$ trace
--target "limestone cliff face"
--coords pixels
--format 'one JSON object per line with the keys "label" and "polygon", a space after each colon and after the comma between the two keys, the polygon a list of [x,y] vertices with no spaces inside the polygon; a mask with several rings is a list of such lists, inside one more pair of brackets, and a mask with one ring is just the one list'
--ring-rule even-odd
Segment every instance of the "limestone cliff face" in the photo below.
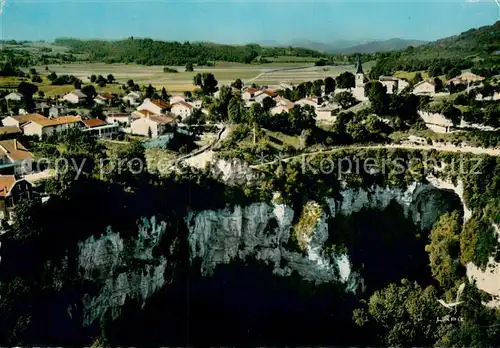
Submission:
{"label": "limestone cliff face", "polygon": [[[230,205],[225,210],[192,212],[185,216],[191,260],[201,259],[201,270],[205,275],[213,272],[218,264],[227,264],[234,260],[250,257],[273,266],[275,275],[288,276],[295,271],[303,278],[317,283],[336,282],[343,285],[346,291],[354,292],[363,291],[364,286],[362,276],[353,271],[353,267],[347,254],[328,252],[325,245],[328,238],[328,219],[339,214],[349,215],[362,209],[385,209],[393,199],[402,206],[405,214],[424,230],[430,228],[447,209],[445,193],[428,184],[414,184],[404,190],[376,187],[365,189],[344,189],[338,199],[326,198],[327,204],[322,207],[316,202],[307,203],[303,215],[298,218],[299,224],[294,226],[294,212],[291,207],[277,203],[255,203],[245,207]],[[79,268],[83,279],[90,280],[100,285],[95,293],[89,293],[84,299],[84,323],[88,325],[108,311],[114,319],[118,317],[125,300],[129,298],[143,302],[168,282],[164,275],[170,266],[164,257],[153,257],[153,249],[158,246],[167,225],[152,218],[145,218],[137,224],[137,236],[124,240],[118,231],[109,230],[99,238],[92,237],[79,244]],[[301,252],[290,246],[293,237],[300,240],[302,247]]]}
{"label": "limestone cliff face", "polygon": [[127,244],[118,232],[113,232],[109,227],[106,234],[97,239],[92,237],[79,244],[79,267],[83,280],[91,280],[101,285],[97,295],[88,295],[83,299],[84,313],[84,324],[88,325],[102,316],[108,308],[111,312],[112,319],[116,319],[120,314],[120,309],[124,304],[127,297],[132,299],[144,301],[165,284],[164,273],[167,263],[164,257],[154,260],[152,253],[153,248],[157,246],[165,230],[165,223],[156,221],[155,216],[150,219],[143,219],[138,225],[138,232],[137,237]]}
{"label": "limestone cliff face", "polygon": [[349,215],[362,209],[385,209],[393,199],[402,206],[406,216],[410,217],[422,229],[430,229],[440,216],[448,210],[448,197],[431,185],[421,184],[413,184],[405,190],[374,187],[367,189],[346,189],[341,192],[342,198],[338,200],[332,198],[326,199],[329,209],[323,209],[314,222],[308,221],[312,228],[303,239],[307,241],[303,253],[290,250],[289,243],[293,230],[294,212],[288,205],[256,203],[246,207],[233,207],[222,210],[191,213],[186,219],[189,230],[189,241],[191,248],[191,258],[200,258],[202,262],[202,272],[211,273],[219,263],[228,263],[237,258],[241,259],[250,256],[274,266],[274,273],[286,276],[295,270],[305,279],[317,282],[342,282],[350,292],[363,289],[363,282],[359,274],[354,273],[347,255],[326,253],[325,246],[328,236],[327,219],[338,214]]}

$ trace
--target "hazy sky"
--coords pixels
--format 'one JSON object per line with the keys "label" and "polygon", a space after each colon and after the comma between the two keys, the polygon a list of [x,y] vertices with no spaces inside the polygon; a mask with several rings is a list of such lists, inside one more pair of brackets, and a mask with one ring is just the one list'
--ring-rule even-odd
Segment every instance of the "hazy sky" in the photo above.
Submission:
{"label": "hazy sky", "polygon": [[306,39],[326,42],[341,39],[358,39],[362,38],[385,39],[396,37],[413,39],[432,40],[452,35],[471,28],[491,24],[500,19],[500,8],[494,0],[395,1],[356,0],[342,1],[293,1],[261,1],[249,0],[243,1],[147,0],[6,0],[1,17],[0,35],[4,39],[51,40],[58,37],[69,37],[114,39],[132,36],[168,40],[198,40],[228,43],[244,43],[266,40],[276,40],[282,42],[294,39]]}

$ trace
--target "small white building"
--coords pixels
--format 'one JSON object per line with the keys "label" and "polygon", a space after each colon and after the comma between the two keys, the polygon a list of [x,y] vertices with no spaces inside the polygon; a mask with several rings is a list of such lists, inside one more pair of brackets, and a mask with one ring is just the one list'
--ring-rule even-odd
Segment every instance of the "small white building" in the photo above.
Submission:
{"label": "small white building", "polygon": [[399,93],[406,88],[409,84],[406,80],[391,76],[380,76],[378,81],[384,86],[386,87],[387,91],[388,94],[397,93]]}
{"label": "small white building", "polygon": [[139,105],[142,99],[140,93],[132,91],[133,92],[128,93],[122,100],[126,103],[128,102],[129,104],[134,106]]}
{"label": "small white building", "polygon": [[276,115],[284,112],[287,113],[294,107],[294,103],[287,105],[279,105],[275,107],[270,109],[271,116],[272,115]]}
{"label": "small white building", "polygon": [[157,115],[159,115],[163,114],[168,111],[171,107],[172,106],[168,103],[162,100],[151,100],[148,98],[144,100],[144,102],[136,109],[139,111],[143,110],[147,110]]}
{"label": "small white building", "polygon": [[413,94],[420,95],[434,95],[436,92],[436,85],[431,81],[425,80],[416,84],[413,89]]}
{"label": "small white building", "polygon": [[35,135],[39,137],[52,135],[52,134],[68,130],[74,128],[82,128],[86,126],[83,123],[80,118],[73,116],[64,116],[53,119],[39,120],[35,120],[28,123],[23,126],[23,131],[25,135]]}
{"label": "small white building", "polygon": [[126,113],[111,113],[106,116],[106,122],[109,124],[117,124],[121,125],[126,126],[130,124],[130,121],[131,115]]}
{"label": "small white building", "polygon": [[23,95],[21,93],[17,92],[12,92],[4,97],[5,100],[10,101],[21,101],[23,99]]}
{"label": "small white building", "polygon": [[153,116],[148,116],[137,119],[131,123],[131,133],[136,135],[140,135],[154,138],[164,134],[169,127],[175,125],[176,121],[174,117],[170,116],[158,115],[151,115]]}
{"label": "small white building", "polygon": [[46,120],[48,119],[44,116],[39,114],[27,114],[29,115],[8,116],[2,120],[3,127],[4,126],[8,126],[20,128],[25,124],[32,121],[39,120]]}
{"label": "small white building", "polygon": [[0,141],[0,167],[14,167],[14,174],[22,175],[31,172],[33,167],[32,164],[34,160],[34,156],[19,142],[15,139],[6,140]]}
{"label": "small white building", "polygon": [[52,118],[61,116],[67,114],[68,110],[68,109],[66,106],[62,105],[54,105],[49,108],[49,118]]}
{"label": "small white building", "polygon": [[75,90],[65,95],[64,95],[62,99],[70,103],[75,104],[81,103],[86,101],[87,100],[87,96],[80,90]]}
{"label": "small white building", "polygon": [[186,102],[185,98],[182,96],[177,96],[179,95],[170,97],[169,102],[169,103],[173,105],[174,104],[180,102]]}
{"label": "small white building", "polygon": [[246,102],[254,101],[256,99],[254,99],[257,93],[261,91],[255,88],[248,88],[243,92],[242,97],[242,99]]}
{"label": "small white building", "polygon": [[185,119],[186,117],[191,116],[194,110],[194,107],[190,104],[186,102],[183,101],[179,101],[174,104],[172,104],[171,112],[175,115],[181,117],[181,119]]}
{"label": "small white building", "polygon": [[83,132],[87,132],[91,134],[93,136],[99,138],[112,138],[114,134],[118,134],[120,130],[120,126],[117,124],[107,124],[106,123],[96,126],[95,125],[89,126],[87,124],[87,128],[83,129]]}
{"label": "small white building", "polygon": [[311,106],[315,108],[317,108],[318,107],[317,100],[315,100],[311,98],[304,98],[295,102],[296,105],[304,106],[307,105]]}
{"label": "small white building", "polygon": [[94,102],[101,105],[106,105],[110,103],[115,97],[115,95],[106,92],[104,93],[100,93],[94,98]]}

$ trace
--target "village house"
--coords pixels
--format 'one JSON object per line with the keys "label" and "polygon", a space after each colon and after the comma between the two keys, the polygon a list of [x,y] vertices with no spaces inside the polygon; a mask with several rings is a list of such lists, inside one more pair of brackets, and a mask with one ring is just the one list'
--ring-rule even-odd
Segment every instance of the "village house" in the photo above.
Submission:
{"label": "village house", "polygon": [[107,124],[106,122],[96,118],[86,119],[81,121],[85,126],[82,132],[89,132],[93,136],[100,138],[112,138],[112,136],[118,133],[120,126],[117,124]]}
{"label": "village house", "polygon": [[167,116],[165,115],[148,115],[148,116],[137,119],[131,123],[131,133],[136,135],[140,135],[149,137],[154,138],[164,134],[168,129],[176,124],[176,118],[172,115]]}
{"label": "village house", "polygon": [[75,90],[65,95],[64,95],[62,99],[70,103],[75,104],[82,103],[86,101],[87,100],[87,96],[80,90]]}
{"label": "village house", "polygon": [[18,92],[12,92],[4,97],[5,100],[8,101],[20,101],[24,98],[22,94]]}
{"label": "village house", "polygon": [[483,77],[478,75],[476,75],[470,72],[466,72],[448,81],[447,82],[448,85],[451,81],[455,84],[461,84],[459,83],[465,84],[473,82],[482,81],[486,78]]}
{"label": "village house", "polygon": [[251,88],[251,87],[245,90],[242,95],[242,99],[247,103],[251,101],[254,101],[254,99],[257,93],[261,91],[260,90],[255,88]]}
{"label": "village house", "polygon": [[71,116],[62,116],[54,119],[36,120],[30,122],[26,124],[22,127],[25,135],[35,135],[40,138],[71,129],[76,128],[82,128],[86,126],[82,122],[82,121],[79,117]]}
{"label": "village house", "polygon": [[94,102],[97,104],[104,105],[109,105],[112,101],[117,96],[107,92],[103,92],[105,93],[100,93],[94,98]]}
{"label": "village house", "polygon": [[172,106],[168,103],[162,100],[151,100],[148,98],[144,100],[144,102],[136,109],[139,111],[143,110],[147,110],[157,115],[160,115],[170,111],[171,107]]}
{"label": "village house", "polygon": [[120,124],[118,125],[126,126],[130,124],[130,118],[131,118],[130,114],[124,113],[109,113],[106,117],[106,122],[109,124]]}
{"label": "village house", "polygon": [[11,139],[9,140],[4,140],[0,141],[0,172],[5,173],[23,175],[32,171],[33,166],[34,156],[19,142],[15,139]]}
{"label": "village house", "polygon": [[307,105],[311,106],[315,108],[319,107],[318,106],[317,100],[316,100],[312,98],[304,98],[295,102],[296,105],[304,106]]}
{"label": "village house", "polygon": [[434,82],[429,80],[425,80],[416,84],[413,89],[413,94],[418,95],[434,95],[436,92],[436,86]]}
{"label": "village house", "polygon": [[384,86],[386,87],[388,95],[389,94],[398,93],[400,92],[408,86],[409,86],[409,83],[403,79],[391,76],[380,76],[378,81]]}
{"label": "village house", "polygon": [[264,99],[266,99],[267,97],[271,98],[275,98],[277,95],[277,94],[274,90],[266,89],[267,90],[257,92],[254,98],[255,102],[260,103],[262,106]]}
{"label": "village house", "polygon": [[169,100],[169,103],[172,105],[179,102],[186,102],[186,99],[182,96],[178,96],[179,95],[175,96],[171,96]]}
{"label": "village house", "polygon": [[183,101],[180,101],[173,104],[172,105],[171,112],[175,115],[181,117],[182,120],[192,115],[194,109],[192,105],[188,103]]}
{"label": "village house", "polygon": [[66,106],[62,105],[54,105],[49,108],[49,112],[48,114],[49,118],[52,118],[61,116],[67,114],[68,110],[68,109]]}
{"label": "village house", "polygon": [[137,110],[139,111],[134,111],[131,113],[131,117],[132,119],[136,119],[145,117],[150,116],[160,116],[157,114],[148,110]]}
{"label": "village house", "polygon": [[8,116],[2,120],[2,125],[8,127],[8,126],[20,128],[25,124],[32,121],[37,120],[46,120],[47,118],[42,115],[38,114],[27,114],[29,115]]}
{"label": "village house", "polygon": [[139,105],[142,99],[140,93],[132,91],[125,96],[124,96],[122,100],[126,103],[128,102],[130,105],[134,106]]}
{"label": "village house", "polygon": [[22,135],[22,131],[17,127],[13,126],[9,126],[5,127],[0,127],[0,139],[8,139],[15,138],[21,135]]}
{"label": "village house", "polygon": [[18,179],[13,175],[0,175],[0,219],[6,221],[12,221],[14,217],[14,208],[21,202],[25,200],[30,200],[33,194],[32,184],[24,179]]}
{"label": "village house", "polygon": [[35,104],[35,109],[33,110],[45,116],[48,116],[49,108],[50,110],[50,105],[44,102],[40,102]]}
{"label": "village house", "polygon": [[281,103],[275,107],[270,109],[271,116],[272,115],[276,115],[284,112],[287,113],[296,105],[291,102],[287,103],[285,103],[281,104]]}

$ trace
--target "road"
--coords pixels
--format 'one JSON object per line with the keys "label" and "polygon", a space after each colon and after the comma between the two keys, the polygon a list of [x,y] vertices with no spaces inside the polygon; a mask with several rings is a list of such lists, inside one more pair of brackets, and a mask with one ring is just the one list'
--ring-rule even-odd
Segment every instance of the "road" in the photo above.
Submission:
{"label": "road", "polygon": [[500,148],[481,148],[464,146],[462,147],[451,145],[441,145],[437,144],[433,145],[418,145],[406,144],[402,145],[396,144],[385,144],[381,145],[353,146],[343,146],[330,149],[317,151],[309,153],[304,153],[275,160],[256,165],[249,166],[251,168],[256,169],[275,164],[279,161],[287,161],[304,156],[313,156],[317,154],[325,154],[343,150],[354,149],[395,149],[418,150],[436,150],[442,152],[469,153],[467,154],[482,154],[492,156],[500,156]]}

